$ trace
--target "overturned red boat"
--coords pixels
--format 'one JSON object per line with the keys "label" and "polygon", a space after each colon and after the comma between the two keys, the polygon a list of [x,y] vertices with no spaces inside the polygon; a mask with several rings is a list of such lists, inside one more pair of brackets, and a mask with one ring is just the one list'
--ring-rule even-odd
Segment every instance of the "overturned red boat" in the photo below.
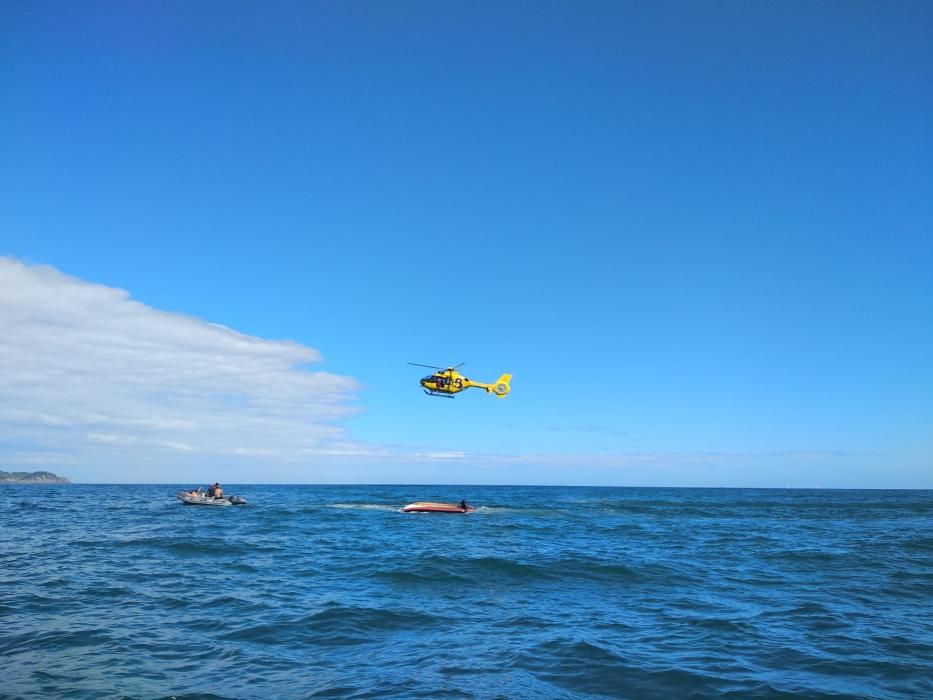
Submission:
{"label": "overturned red boat", "polygon": [[432,502],[416,502],[404,506],[401,511],[407,513],[465,513],[474,512],[475,508],[469,505],[463,506],[461,504]]}

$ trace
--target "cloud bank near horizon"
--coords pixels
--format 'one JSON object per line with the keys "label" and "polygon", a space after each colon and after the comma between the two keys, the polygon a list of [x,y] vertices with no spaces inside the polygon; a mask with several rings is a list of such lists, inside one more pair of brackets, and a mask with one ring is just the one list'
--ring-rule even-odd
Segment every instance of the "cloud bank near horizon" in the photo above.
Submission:
{"label": "cloud bank near horizon", "polygon": [[157,310],[132,299],[126,291],[85,281],[43,265],[28,265],[11,258],[0,258],[0,437],[4,462],[40,464],[73,463],[91,458],[101,463],[148,455],[155,460],[170,460],[173,454],[292,459],[365,452],[371,448],[351,440],[338,421],[360,410],[352,403],[361,385],[352,377],[307,369],[307,365],[323,361],[318,350],[291,341],[262,339],[182,314]]}

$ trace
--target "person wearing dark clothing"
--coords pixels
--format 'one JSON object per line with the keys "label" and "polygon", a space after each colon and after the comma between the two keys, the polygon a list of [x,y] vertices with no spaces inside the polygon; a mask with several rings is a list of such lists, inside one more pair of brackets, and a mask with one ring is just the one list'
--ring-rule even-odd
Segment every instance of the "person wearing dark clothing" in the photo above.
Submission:
{"label": "person wearing dark clothing", "polygon": [[459,506],[461,510],[467,510],[469,507],[465,499],[464,499],[460,502]]}

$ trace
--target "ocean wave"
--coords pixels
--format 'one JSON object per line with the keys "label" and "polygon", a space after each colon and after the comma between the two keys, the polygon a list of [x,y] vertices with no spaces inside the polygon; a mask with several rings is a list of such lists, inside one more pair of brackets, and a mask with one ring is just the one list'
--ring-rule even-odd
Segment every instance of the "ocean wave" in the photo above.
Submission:
{"label": "ocean wave", "polygon": [[6,635],[0,638],[0,655],[14,655],[29,651],[59,651],[79,649],[91,646],[100,646],[108,643],[112,638],[108,630],[97,628],[72,630],[37,631]]}
{"label": "ocean wave", "polygon": [[281,547],[273,544],[261,544],[255,541],[231,541],[224,538],[198,536],[188,537],[162,536],[90,539],[78,539],[71,543],[77,546],[92,549],[129,549],[143,550],[147,549],[160,550],[183,557],[191,557],[204,555],[231,561],[238,556],[250,557],[265,553],[273,553],[281,551]]}
{"label": "ocean wave", "polygon": [[383,504],[363,503],[335,503],[333,504],[328,504],[327,507],[341,510],[368,510],[390,512],[395,512],[399,510],[401,506]]}
{"label": "ocean wave", "polygon": [[647,668],[636,660],[606,645],[583,639],[558,638],[534,646],[529,652],[521,655],[512,665],[530,672],[540,679],[565,690],[612,697],[641,697],[654,696],[677,697],[714,695],[720,686],[717,679],[701,673],[672,668],[664,669]]}
{"label": "ocean wave", "polygon": [[773,560],[812,563],[828,563],[841,558],[848,557],[849,551],[831,551],[824,549],[802,548],[800,549],[785,549],[771,550],[762,554],[763,558]]}
{"label": "ocean wave", "polygon": [[308,643],[325,641],[331,644],[361,644],[370,642],[380,634],[405,630],[422,631],[443,623],[445,619],[417,611],[373,608],[369,607],[332,604],[299,617],[271,622],[245,623],[221,636],[225,640],[270,644],[285,644]]}
{"label": "ocean wave", "polygon": [[430,555],[407,560],[399,566],[374,572],[376,576],[398,581],[463,582],[486,578],[495,578],[499,580],[506,578],[538,578],[545,575],[542,568],[536,565],[499,557],[485,557],[467,558]]}
{"label": "ocean wave", "polygon": [[923,536],[911,537],[904,541],[902,547],[909,552],[933,553],[933,537],[924,534]]}
{"label": "ocean wave", "polygon": [[579,579],[617,584],[643,582],[651,580],[673,584],[684,575],[674,567],[657,563],[646,563],[638,565],[605,561],[583,556],[572,556],[537,562],[521,561],[503,557],[451,557],[439,555],[430,555],[407,560],[398,566],[373,572],[375,576],[399,582],[424,583],[438,584],[471,581],[509,581],[570,580]]}
{"label": "ocean wave", "polygon": [[186,693],[175,695],[167,695],[157,699],[159,700],[243,700],[234,696],[229,696],[208,692],[198,692],[196,693]]}

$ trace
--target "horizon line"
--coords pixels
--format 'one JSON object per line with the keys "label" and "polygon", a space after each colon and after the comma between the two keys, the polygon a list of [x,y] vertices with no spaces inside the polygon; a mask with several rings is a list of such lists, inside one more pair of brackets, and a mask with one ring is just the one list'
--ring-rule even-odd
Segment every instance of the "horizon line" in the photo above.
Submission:
{"label": "horizon line", "polygon": [[[226,483],[232,486],[302,486],[325,487],[429,487],[498,488],[598,488],[621,489],[681,489],[768,490],[852,491],[933,491],[933,487],[856,487],[834,486],[787,486],[667,485],[611,485],[589,484],[497,484],[437,483],[342,483],[320,482],[247,482],[231,481]],[[0,481],[0,485],[53,486],[87,485],[102,486],[184,486],[193,482],[110,482],[70,481],[64,482],[56,482]]]}

